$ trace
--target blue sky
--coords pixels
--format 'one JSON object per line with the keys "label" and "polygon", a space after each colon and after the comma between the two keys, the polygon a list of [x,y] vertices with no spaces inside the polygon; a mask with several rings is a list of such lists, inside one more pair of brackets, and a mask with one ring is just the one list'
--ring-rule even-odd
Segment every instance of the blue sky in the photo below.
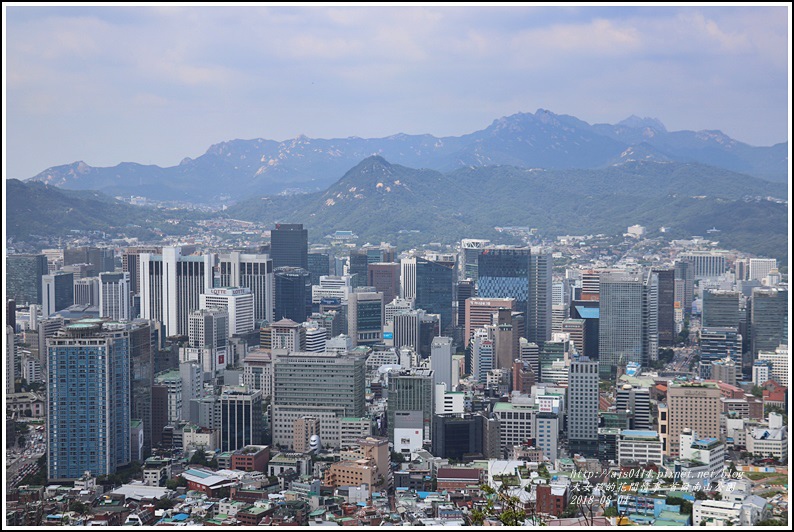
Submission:
{"label": "blue sky", "polygon": [[4,5],[5,177],[26,179],[51,166],[82,160],[93,166],[112,166],[123,161],[172,166],[183,158],[200,156],[211,144],[236,138],[290,139],[302,133],[310,137],[381,137],[399,133],[459,136],[483,128],[499,117],[543,108],[594,123],[615,123],[633,114],[658,118],[671,130],[719,129],[735,139],[753,145],[769,145],[789,140],[789,9],[782,5],[762,7],[485,7],[471,6],[271,7],[49,7]]}

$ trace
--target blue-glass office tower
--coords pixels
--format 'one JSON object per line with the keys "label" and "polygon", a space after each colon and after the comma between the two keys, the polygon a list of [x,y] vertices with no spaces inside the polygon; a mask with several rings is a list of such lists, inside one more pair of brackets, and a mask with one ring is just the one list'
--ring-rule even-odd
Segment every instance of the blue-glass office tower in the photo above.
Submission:
{"label": "blue-glass office tower", "polygon": [[454,286],[454,277],[455,271],[454,266],[449,266],[422,258],[416,258],[416,289],[415,308],[425,310],[428,314],[441,314],[441,330],[443,334],[453,325],[454,313],[453,308]]}
{"label": "blue-glass office tower", "polygon": [[326,253],[308,253],[308,270],[310,273],[311,281],[312,285],[320,285],[320,276],[326,276],[330,275],[330,256]]}
{"label": "blue-glass office tower", "polygon": [[48,274],[48,265],[46,256],[42,254],[11,254],[6,256],[6,285],[7,297],[15,300],[18,306],[29,304],[42,304],[42,277]]}
{"label": "blue-glass office tower", "polygon": [[502,298],[511,297],[516,300],[515,310],[527,316],[529,294],[530,276],[530,250],[526,248],[487,248],[482,250],[478,257],[478,269],[477,292],[479,298]]}
{"label": "blue-glass office tower", "polygon": [[54,337],[47,340],[48,374],[47,450],[48,468],[47,478],[53,481],[76,480],[88,470],[95,476],[113,474],[119,467],[130,463],[131,392],[130,387],[130,334],[127,326],[103,324],[100,320],[88,319],[67,326]]}

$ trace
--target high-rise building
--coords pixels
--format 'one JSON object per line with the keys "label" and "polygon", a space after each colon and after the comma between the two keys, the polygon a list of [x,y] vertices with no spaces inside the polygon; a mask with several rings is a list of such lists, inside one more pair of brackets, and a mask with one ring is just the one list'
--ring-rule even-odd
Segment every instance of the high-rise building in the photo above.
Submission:
{"label": "high-rise building", "polygon": [[102,272],[112,272],[115,268],[115,261],[113,249],[92,247],[88,247],[66,248],[63,253],[64,266],[79,264],[89,264],[90,266],[88,273],[89,276],[96,276]]}
{"label": "high-rise building", "polygon": [[351,278],[351,283],[354,288],[368,285],[367,284],[368,274],[368,260],[366,252],[361,250],[351,250],[348,259],[348,274]]}
{"label": "high-rise building", "polygon": [[756,358],[761,351],[774,351],[779,345],[788,343],[788,290],[783,288],[755,288],[752,293],[751,310],[751,322],[752,352]]}
{"label": "high-rise building", "polygon": [[273,261],[268,254],[245,254],[237,252],[232,252],[228,254],[222,254],[218,256],[218,266],[220,274],[219,282],[221,287],[238,287],[250,289],[253,296],[254,312],[254,320],[257,325],[263,321],[274,322],[275,289],[274,270]]}
{"label": "high-rise building", "polygon": [[401,267],[400,292],[401,298],[410,300],[414,300],[416,297],[416,288],[417,284],[416,279],[417,259],[414,257],[402,258],[400,262]]}
{"label": "high-rise building", "polygon": [[6,394],[12,394],[15,392],[16,366],[16,355],[15,336],[13,327],[6,325],[6,360],[5,369],[6,379],[5,383],[6,389]]}
{"label": "high-rise building", "polygon": [[295,351],[286,356],[278,356],[274,359],[273,422],[273,444],[291,446],[293,435],[293,422],[309,414],[320,419],[320,436],[324,446],[339,446],[341,441],[340,420],[346,417],[363,417],[365,413],[365,357],[330,353],[311,353]]}
{"label": "high-rise building", "polygon": [[306,340],[306,329],[296,322],[285,318],[274,323],[267,327],[269,331],[269,344],[260,346],[265,349],[275,349],[286,350],[290,352],[297,351],[304,351]]}
{"label": "high-rise building", "polygon": [[442,334],[453,325],[453,289],[454,267],[440,262],[436,262],[422,258],[416,258],[416,283],[415,308],[424,309],[429,313],[441,315]]}
{"label": "high-rise building", "polygon": [[42,303],[42,276],[49,274],[47,260],[45,254],[8,254],[6,258],[6,291],[7,297],[14,299],[19,306]]}
{"label": "high-rise building", "polygon": [[749,261],[749,280],[756,280],[761,281],[773,270],[777,269],[777,263],[776,259],[760,258],[751,258]]}
{"label": "high-rise building", "polygon": [[[700,367],[709,373],[711,363],[729,357],[739,364],[739,370],[741,370],[742,350],[742,338],[736,327],[710,327],[700,329],[700,362],[704,366]],[[700,378],[712,378],[711,373],[705,374],[701,371]]]}
{"label": "high-rise building", "polygon": [[465,329],[466,347],[470,343],[474,330],[493,324],[493,315],[500,309],[509,309],[511,312],[515,310],[515,298],[494,298],[474,297],[466,300],[465,305]]}
{"label": "high-rise building", "polygon": [[569,410],[568,421],[568,435],[571,452],[582,454],[586,456],[597,456],[598,450],[599,371],[599,361],[591,361],[585,357],[580,358],[571,360],[568,379],[568,406]]}
{"label": "high-rise building", "polygon": [[376,291],[383,293],[385,303],[389,303],[399,296],[400,276],[400,263],[387,263],[377,262],[368,264],[367,268],[368,279],[366,285],[375,287]]}
{"label": "high-rise building", "polygon": [[319,285],[321,276],[326,276],[330,275],[330,257],[328,253],[318,253],[314,252],[312,253],[308,253],[307,257],[308,265],[308,270],[310,273],[311,282],[313,286]]}
{"label": "high-rise building", "polygon": [[308,231],[304,229],[302,224],[276,224],[275,229],[271,230],[271,257],[273,261],[273,268],[278,268],[287,266],[292,267],[301,268],[308,271]]}
{"label": "high-rise building", "polygon": [[130,462],[130,400],[130,335],[126,326],[113,329],[95,321],[88,320],[68,325],[56,336],[47,340],[48,376],[47,443],[48,479],[58,481],[78,479],[87,471],[96,476],[113,474],[117,468]]}
{"label": "high-rise building", "polygon": [[569,318],[562,321],[561,333],[567,334],[577,353],[581,356],[586,356],[587,349],[586,340],[586,320],[580,319]]}
{"label": "high-rise building", "polygon": [[540,377],[540,368],[539,364],[540,348],[536,343],[527,341],[524,337],[519,339],[519,352],[520,360],[529,364],[529,366],[533,373],[537,381]]}
{"label": "high-rise building", "polygon": [[396,248],[389,244],[383,242],[379,245],[363,246],[361,249],[367,256],[368,263],[390,263],[395,262],[395,254]]}
{"label": "high-rise building", "polygon": [[262,390],[250,390],[245,386],[224,386],[218,399],[220,413],[221,445],[221,451],[229,451],[242,449],[249,445],[260,445],[262,441],[263,420],[262,415]]}
{"label": "high-rise building", "polygon": [[674,267],[675,273],[675,286],[674,290],[675,294],[675,300],[683,310],[684,315],[688,317],[691,312],[694,296],[694,268],[692,264],[682,260],[675,263]]}
{"label": "high-rise building", "polygon": [[659,345],[669,347],[674,345],[677,336],[675,328],[675,270],[672,268],[655,268],[653,271],[658,275],[658,327]]}
{"label": "high-rise building", "polygon": [[[471,298],[476,296],[476,289],[475,282],[471,279],[465,279],[458,281],[455,285],[455,305],[456,317],[455,326],[465,328],[466,301]],[[468,340],[464,331],[464,336],[466,344],[468,344]]]}
{"label": "high-rise building", "polygon": [[715,278],[724,275],[727,270],[727,266],[726,253],[722,251],[693,251],[679,255],[679,261],[689,262],[692,266],[694,279]]}
{"label": "high-rise building", "polygon": [[431,347],[430,365],[434,375],[434,384],[444,384],[446,391],[450,391],[456,383],[452,382],[452,361],[453,349],[452,338],[448,337],[437,337],[433,339]]}
{"label": "high-rise building", "polygon": [[168,424],[176,423],[187,416],[183,416],[183,394],[182,385],[183,383],[182,376],[179,370],[170,369],[155,375],[154,381],[156,386],[160,386],[166,388],[166,416]]}
{"label": "high-rise building", "polygon": [[397,297],[392,302],[385,304],[385,323],[392,323],[395,315],[402,312],[414,310],[414,301]]}
{"label": "high-rise building", "polygon": [[552,275],[553,261],[551,251],[540,248],[532,248],[529,260],[529,289],[527,302],[526,323],[527,339],[534,342],[542,342],[551,339],[552,313]]}
{"label": "high-rise building", "polygon": [[789,351],[787,345],[780,345],[772,351],[760,351],[758,354],[758,360],[762,362],[767,362],[771,364],[771,369],[769,378],[774,380],[782,386],[789,387],[789,382],[790,366]]}
{"label": "high-rise building", "polygon": [[99,316],[110,318],[115,321],[128,321],[133,318],[132,314],[131,297],[130,274],[126,272],[115,273],[103,272],[99,275]]}
{"label": "high-rise building", "polygon": [[740,319],[740,293],[732,291],[706,289],[703,293],[702,313],[701,322],[703,328],[724,327],[738,327]]}
{"label": "high-rise building", "polygon": [[721,391],[715,382],[693,382],[681,383],[670,381],[667,394],[667,412],[668,419],[667,456],[673,458],[679,456],[680,444],[680,436],[684,429],[688,428],[705,438],[709,437],[720,438],[720,403]]}
{"label": "high-rise building", "polygon": [[84,277],[86,278],[74,279],[74,299],[73,303],[77,305],[99,306],[99,277]]}
{"label": "high-rise building", "polygon": [[391,344],[395,347],[399,348],[408,346],[425,358],[431,354],[431,345],[433,338],[440,335],[440,319],[438,315],[430,314],[421,309],[398,312],[393,318],[393,340]]}
{"label": "high-rise building", "polygon": [[472,375],[476,378],[479,383],[484,384],[487,382],[487,376],[489,372],[495,368],[495,353],[494,342],[489,334],[487,329],[475,329],[469,348],[471,355],[470,370]]}
{"label": "high-rise building", "polygon": [[[515,298],[515,310],[527,315],[530,287],[530,248],[485,248],[478,256],[478,273],[477,290],[480,298]],[[531,337],[527,339],[534,341]]]}
{"label": "high-rise building", "polygon": [[183,335],[188,334],[188,318],[191,312],[200,308],[199,296],[212,287],[213,257],[208,254],[200,256],[183,256],[181,247],[164,247],[162,255],[140,254],[141,278],[141,318],[163,322],[168,336]]}
{"label": "high-rise building", "polygon": [[387,424],[389,432],[389,439],[398,447],[401,439],[411,436],[416,430],[420,431],[424,440],[432,439],[432,419],[435,411],[434,376],[432,369],[412,368],[390,373],[387,400]]}
{"label": "high-rise building", "polygon": [[639,275],[622,272],[603,273],[600,282],[599,317],[599,337],[600,371],[602,376],[614,375],[618,366],[623,366],[630,362],[634,362],[645,365],[656,358],[658,350],[656,310],[656,295],[658,285],[655,274],[651,273],[645,280]]}
{"label": "high-rise building", "polygon": [[452,414],[433,415],[433,430],[432,451],[434,456],[462,461],[466,461],[473,458],[487,459],[501,457],[498,422],[495,418],[489,418],[481,413],[471,414],[467,413],[462,415]]}
{"label": "high-rise building", "polygon": [[228,336],[247,334],[254,330],[254,304],[253,295],[249,288],[212,288],[200,295],[200,309],[210,309],[214,308],[224,310],[228,313]]}
{"label": "high-rise building", "polygon": [[226,359],[228,340],[228,312],[220,309],[200,309],[190,313],[188,332],[189,341],[187,348],[181,348],[182,352],[181,361],[195,360],[201,365],[204,372],[214,375],[216,371],[226,366]]}
{"label": "high-rise building", "polygon": [[629,429],[636,430],[650,430],[652,424],[651,417],[650,394],[648,388],[634,387],[626,383],[616,391],[616,412],[626,412],[629,423]]}
{"label": "high-rise building", "polygon": [[384,298],[381,292],[354,292],[348,296],[348,334],[353,341],[354,345],[369,345],[381,343],[383,339],[384,313]]}
{"label": "high-rise building", "polygon": [[275,268],[275,320],[287,318],[302,324],[311,313],[312,305],[312,286],[309,272],[303,268],[284,266]]}
{"label": "high-rise building", "polygon": [[132,294],[140,294],[141,278],[140,254],[149,254],[158,255],[162,254],[162,247],[129,247],[122,255],[122,271],[130,274],[130,290]]}
{"label": "high-rise building", "polygon": [[487,248],[490,244],[490,240],[474,239],[462,239],[460,245],[461,258],[460,263],[461,268],[460,275],[460,279],[470,279],[476,283],[478,279],[478,256],[483,249]]}
{"label": "high-rise building", "polygon": [[74,282],[72,273],[56,272],[55,273],[42,276],[42,313],[45,318],[74,304]]}

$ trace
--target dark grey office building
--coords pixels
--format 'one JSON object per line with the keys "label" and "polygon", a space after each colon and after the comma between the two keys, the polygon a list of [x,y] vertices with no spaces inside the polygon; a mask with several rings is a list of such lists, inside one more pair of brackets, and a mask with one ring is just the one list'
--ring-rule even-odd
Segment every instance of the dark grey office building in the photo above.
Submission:
{"label": "dark grey office building", "polygon": [[454,323],[453,307],[454,277],[455,271],[454,267],[422,258],[416,258],[416,291],[415,308],[424,310],[429,313],[441,315],[441,330],[442,334],[446,333]]}
{"label": "dark grey office building", "polygon": [[473,414],[467,413],[462,416],[450,414],[434,415],[433,420],[433,429],[432,452],[434,456],[462,461],[466,460],[496,458],[500,457],[500,444],[498,422],[496,418],[490,419],[481,414]]}
{"label": "dark grey office building", "polygon": [[311,281],[309,272],[302,268],[285,266],[274,269],[275,282],[275,314],[274,318],[277,322],[285,317],[299,323],[304,322],[311,313],[312,304],[311,295]]}
{"label": "dark grey office building", "polygon": [[312,285],[319,285],[321,276],[326,276],[330,275],[330,256],[326,253],[308,253],[307,257],[308,259],[308,272],[309,270]]}
{"label": "dark grey office building", "polygon": [[90,268],[88,269],[87,276],[93,277],[102,272],[111,272],[115,270],[115,264],[114,253],[112,249],[92,247],[87,247],[69,248],[64,249],[64,266],[79,264],[89,264]]}
{"label": "dark grey office building", "polygon": [[278,268],[284,266],[298,267],[308,271],[308,231],[304,229],[302,224],[277,224],[275,229],[271,230],[271,257],[273,261],[273,267]]}
{"label": "dark grey office building", "polygon": [[671,268],[665,269],[660,268],[652,270],[658,275],[658,337],[659,345],[667,347],[674,345],[676,339],[674,318],[675,306],[675,270]]}

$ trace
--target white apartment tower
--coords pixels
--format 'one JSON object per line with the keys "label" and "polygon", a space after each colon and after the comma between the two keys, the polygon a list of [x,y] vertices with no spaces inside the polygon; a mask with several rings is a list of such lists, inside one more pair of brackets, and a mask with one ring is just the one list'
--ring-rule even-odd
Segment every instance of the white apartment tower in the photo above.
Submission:
{"label": "white apartment tower", "polygon": [[273,263],[269,255],[265,254],[245,254],[238,252],[232,252],[228,254],[222,254],[218,256],[218,264],[220,272],[220,285],[225,286],[249,288],[253,295],[254,321],[258,323],[265,320],[269,323],[273,322],[275,299]]}

